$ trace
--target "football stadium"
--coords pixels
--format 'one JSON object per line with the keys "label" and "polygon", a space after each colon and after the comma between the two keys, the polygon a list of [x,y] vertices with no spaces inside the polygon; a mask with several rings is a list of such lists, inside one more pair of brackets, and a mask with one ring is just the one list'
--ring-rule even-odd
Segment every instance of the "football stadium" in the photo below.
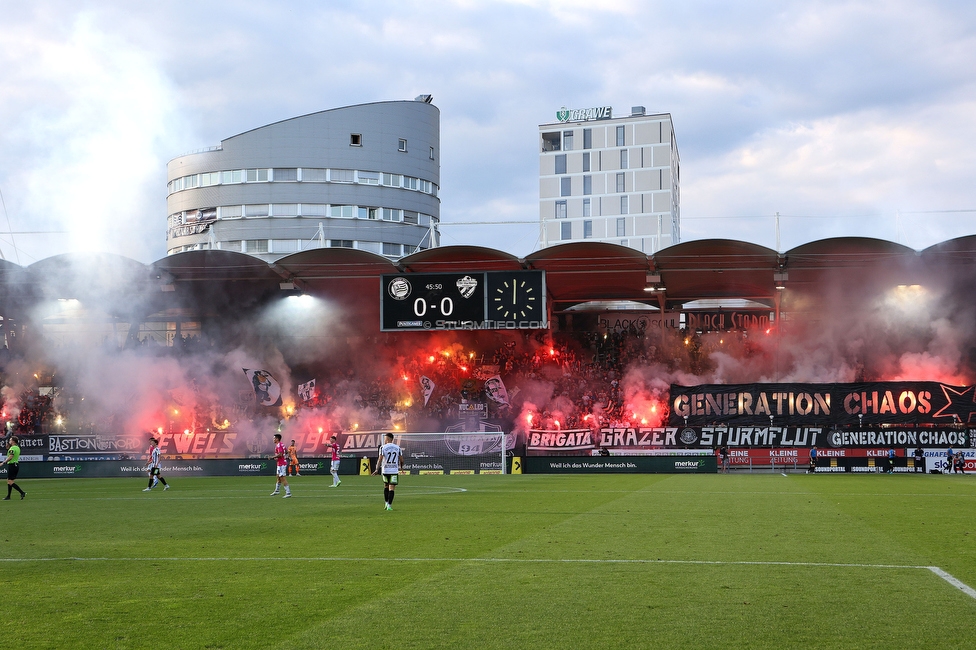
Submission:
{"label": "football stadium", "polygon": [[60,255],[25,266],[0,261],[3,456],[18,467],[0,511],[6,606],[0,632],[15,647],[386,648],[469,647],[967,647],[976,601],[975,483],[976,459],[976,237],[964,237],[918,251],[882,239],[840,238],[812,242],[783,253],[737,240],[702,240],[675,245],[650,256],[615,244],[582,242],[544,248],[525,258],[471,245],[431,248],[394,261],[365,251],[332,247],[299,252],[271,263],[239,253],[213,250],[181,252],[148,265],[113,255]]}

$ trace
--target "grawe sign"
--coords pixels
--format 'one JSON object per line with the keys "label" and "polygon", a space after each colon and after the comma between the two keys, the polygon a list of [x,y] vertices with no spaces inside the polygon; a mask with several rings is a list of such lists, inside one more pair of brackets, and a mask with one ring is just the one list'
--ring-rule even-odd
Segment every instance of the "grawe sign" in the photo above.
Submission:
{"label": "grawe sign", "polygon": [[561,122],[573,122],[593,120],[612,119],[612,106],[597,107],[580,109],[567,109],[565,106],[556,112],[557,119]]}

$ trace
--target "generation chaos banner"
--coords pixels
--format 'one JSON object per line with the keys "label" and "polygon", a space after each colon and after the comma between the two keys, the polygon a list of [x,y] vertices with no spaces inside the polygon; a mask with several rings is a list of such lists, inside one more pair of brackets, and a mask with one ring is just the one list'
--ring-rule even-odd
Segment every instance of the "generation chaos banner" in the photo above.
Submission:
{"label": "generation chaos banner", "polygon": [[860,426],[881,424],[946,425],[976,423],[976,403],[974,399],[974,386],[962,387],[933,382],[872,382],[841,384],[709,384],[694,386],[670,385],[670,426],[741,425],[834,426]]}

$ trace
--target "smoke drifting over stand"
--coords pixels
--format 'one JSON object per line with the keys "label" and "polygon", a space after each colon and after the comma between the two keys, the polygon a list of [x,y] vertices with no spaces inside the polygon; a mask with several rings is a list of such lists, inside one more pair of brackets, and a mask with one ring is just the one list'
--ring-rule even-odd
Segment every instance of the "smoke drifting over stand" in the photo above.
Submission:
{"label": "smoke drifting over stand", "polygon": [[[457,417],[461,401],[485,402],[484,418],[510,431],[662,425],[669,415],[669,386],[761,382],[834,382],[922,380],[969,386],[976,381],[976,274],[972,239],[955,240],[920,254],[890,246],[834,242],[777,258],[790,276],[782,289],[771,288],[766,305],[754,293],[740,291],[749,309],[781,314],[764,328],[703,331],[685,328],[599,328],[593,311],[556,309],[548,331],[514,332],[468,331],[383,333],[379,331],[379,277],[373,270],[333,277],[309,262],[295,291],[281,289],[282,275],[261,261],[238,254],[212,252],[179,255],[149,267],[114,255],[55,256],[26,268],[3,265],[2,399],[7,432],[100,437],[122,441],[115,448],[139,455],[150,432],[162,433],[174,441],[169,453],[262,455],[276,430],[311,452],[328,433],[377,430],[430,431]],[[281,388],[281,405],[261,407],[243,369],[268,370]],[[550,269],[548,277],[553,306],[579,279],[579,275]],[[727,296],[737,291],[734,268],[718,275],[708,291]],[[507,391],[507,404],[485,395],[485,381],[499,375]],[[681,284],[677,269],[661,270],[666,291]],[[308,402],[298,400],[298,386],[316,380]],[[594,285],[590,300],[606,300],[606,293]],[[424,376],[434,385],[427,397],[420,385]],[[687,266],[700,273],[708,259]],[[379,270],[386,263],[363,257]]]}

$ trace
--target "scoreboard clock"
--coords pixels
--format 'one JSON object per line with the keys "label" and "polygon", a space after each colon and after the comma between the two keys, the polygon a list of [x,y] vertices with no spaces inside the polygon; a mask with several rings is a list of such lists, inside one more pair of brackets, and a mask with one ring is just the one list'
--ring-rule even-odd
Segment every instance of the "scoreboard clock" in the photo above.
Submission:
{"label": "scoreboard clock", "polygon": [[545,293],[543,272],[533,272],[500,273],[488,273],[487,317],[489,320],[504,321],[545,320]]}
{"label": "scoreboard clock", "polygon": [[484,272],[421,274],[410,273],[381,276],[381,331],[481,329],[548,329],[544,271],[499,271]]}

